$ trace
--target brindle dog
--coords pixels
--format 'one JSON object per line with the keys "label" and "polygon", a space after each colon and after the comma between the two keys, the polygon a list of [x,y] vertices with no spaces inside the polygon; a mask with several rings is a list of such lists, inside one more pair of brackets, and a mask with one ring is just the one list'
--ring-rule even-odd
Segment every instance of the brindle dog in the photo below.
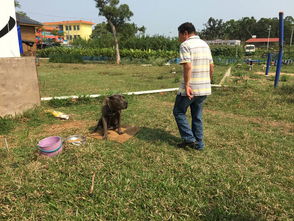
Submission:
{"label": "brindle dog", "polygon": [[104,100],[104,104],[102,108],[102,116],[99,120],[93,132],[97,132],[100,129],[102,129],[103,137],[103,139],[107,139],[107,130],[110,129],[114,130],[118,129],[118,134],[123,134],[122,130],[121,129],[121,110],[126,109],[127,109],[128,103],[123,95],[113,95],[108,97]]}

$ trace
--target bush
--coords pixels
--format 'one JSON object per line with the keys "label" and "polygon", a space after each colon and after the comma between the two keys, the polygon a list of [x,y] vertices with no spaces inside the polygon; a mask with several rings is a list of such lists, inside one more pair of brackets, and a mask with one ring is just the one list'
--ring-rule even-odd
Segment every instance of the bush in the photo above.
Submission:
{"label": "bush", "polygon": [[[80,63],[84,60],[95,60],[92,58],[98,58],[104,61],[115,60],[115,50],[111,48],[76,48],[53,47],[40,50],[37,52],[37,56],[42,57],[49,57],[49,62],[75,63]],[[146,61],[152,62],[157,59],[156,64],[158,60],[163,60],[159,62],[160,64],[169,60],[174,59],[179,57],[178,50],[154,50],[150,49],[146,50],[134,49],[121,49],[120,54],[121,58],[128,62],[132,63],[136,63],[141,60]],[[243,52],[241,47],[219,46],[215,46],[211,48],[213,59],[218,58],[225,59],[225,64],[229,64],[238,62],[237,58],[238,59],[242,57]],[[219,61],[222,63],[224,61]]]}
{"label": "bush", "polygon": [[81,55],[75,54],[66,54],[60,53],[62,54],[56,53],[53,53],[49,54],[49,62],[58,63],[83,63],[83,60]]}
{"label": "bush", "polygon": [[211,46],[211,51],[213,56],[227,57],[234,58],[240,58],[242,57],[244,53],[242,47],[240,46],[234,46],[236,47],[230,46]]}
{"label": "bush", "polygon": [[[37,51],[37,55],[40,57],[49,57],[51,62],[68,62],[66,63],[81,62],[83,57],[84,56],[95,56],[107,58],[111,60],[115,59],[115,53],[114,49],[108,48],[71,48],[55,47],[45,49]],[[121,49],[120,54],[122,58],[138,59],[150,59],[155,57],[158,58],[172,59],[173,58],[178,57],[178,51],[153,50],[149,49],[150,50],[128,49]]]}

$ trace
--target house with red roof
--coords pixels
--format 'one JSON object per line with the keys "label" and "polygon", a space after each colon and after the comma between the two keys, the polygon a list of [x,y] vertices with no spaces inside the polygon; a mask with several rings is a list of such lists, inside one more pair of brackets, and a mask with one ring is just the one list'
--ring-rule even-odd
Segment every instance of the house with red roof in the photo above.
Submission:
{"label": "house with red roof", "polygon": [[254,37],[249,39],[246,41],[246,44],[252,44],[256,46],[257,47],[266,47],[268,43],[268,41],[271,46],[276,45],[280,44],[279,43],[279,38],[258,38]]}

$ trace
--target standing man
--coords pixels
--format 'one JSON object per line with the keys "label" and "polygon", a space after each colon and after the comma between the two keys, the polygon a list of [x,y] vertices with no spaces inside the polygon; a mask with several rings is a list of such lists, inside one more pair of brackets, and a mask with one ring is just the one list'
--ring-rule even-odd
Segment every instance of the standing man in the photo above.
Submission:
{"label": "standing man", "polygon": [[[181,42],[180,49],[180,63],[183,67],[183,79],[176,98],[173,113],[183,142],[177,145],[179,148],[190,147],[199,150],[204,150],[203,134],[202,111],[202,107],[207,95],[211,95],[211,84],[214,68],[213,61],[210,49],[206,42],[200,39],[196,32],[194,25],[188,22],[178,26],[179,40]],[[188,107],[190,107],[192,120],[192,129],[187,120],[186,114]]]}

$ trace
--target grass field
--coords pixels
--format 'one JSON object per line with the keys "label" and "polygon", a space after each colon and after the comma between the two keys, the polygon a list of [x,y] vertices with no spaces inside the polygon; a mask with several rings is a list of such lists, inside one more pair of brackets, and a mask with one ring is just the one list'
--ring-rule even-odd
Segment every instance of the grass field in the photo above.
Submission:
{"label": "grass field", "polygon": [[[162,66],[123,65],[118,66],[110,64],[103,65],[95,64],[59,64],[42,62],[38,70],[42,97],[68,95],[101,94],[110,94],[122,92],[131,92],[135,91],[173,88],[178,87],[181,80],[181,69],[180,65]],[[215,82],[219,82],[223,74],[228,67],[226,66],[220,66],[216,68]],[[173,74],[174,70],[177,74]]]}
{"label": "grass field", "polygon": [[[97,99],[51,103],[56,105],[56,110],[62,111],[70,115],[71,119],[67,121],[59,121],[43,111],[52,107],[47,103],[13,120],[8,118],[1,119],[0,152],[0,219],[7,220],[293,220],[294,188],[293,148],[294,144],[294,76],[289,75],[274,89],[272,76],[267,77],[248,71],[248,66],[232,67],[232,76],[225,81],[226,87],[213,89],[213,95],[209,96],[204,107],[205,137],[206,149],[202,152],[186,149],[175,149],[175,144],[180,141],[176,125],[172,113],[172,109],[175,96],[175,92],[150,95],[128,96],[129,106],[123,113],[123,124],[137,126],[141,128],[136,136],[123,144],[110,141],[102,141],[87,137],[87,144],[79,147],[66,145],[62,155],[49,159],[37,155],[36,145],[39,140],[47,136],[57,135],[64,137],[74,134],[88,135],[90,129],[100,115],[101,99]],[[39,67],[42,96],[51,96],[94,93],[106,94],[113,91],[132,91],[176,87],[175,76],[169,73],[171,67],[151,67],[133,66],[44,64]],[[217,79],[220,79],[228,67],[217,67]],[[93,194],[89,194],[93,172],[96,174],[94,190]],[[8,152],[1,141],[5,136],[8,142]],[[123,80],[122,87],[117,84],[118,78]],[[59,81],[61,82],[55,91],[53,86]],[[96,89],[98,82],[102,81],[100,89]],[[177,67],[178,75],[181,70]],[[136,84],[139,79],[141,84]]]}

